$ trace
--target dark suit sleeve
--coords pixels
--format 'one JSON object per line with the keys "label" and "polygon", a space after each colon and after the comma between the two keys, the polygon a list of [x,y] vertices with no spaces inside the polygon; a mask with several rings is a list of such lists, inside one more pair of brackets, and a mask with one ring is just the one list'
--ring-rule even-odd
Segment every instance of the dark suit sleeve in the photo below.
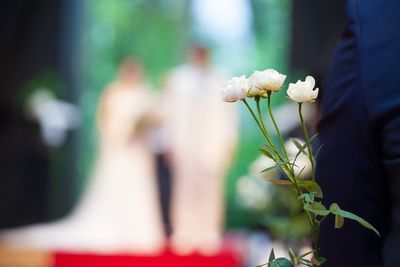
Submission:
{"label": "dark suit sleeve", "polygon": [[400,191],[400,114],[396,114],[395,116],[387,121],[383,131],[382,140],[383,138],[383,158],[382,160],[391,196],[392,226],[388,236],[386,238],[384,248],[384,256],[385,266],[391,267],[400,266]]}

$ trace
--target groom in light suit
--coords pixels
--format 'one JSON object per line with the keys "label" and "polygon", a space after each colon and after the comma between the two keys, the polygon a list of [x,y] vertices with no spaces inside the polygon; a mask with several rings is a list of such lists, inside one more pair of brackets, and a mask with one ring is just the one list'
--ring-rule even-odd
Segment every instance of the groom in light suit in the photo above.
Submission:
{"label": "groom in light suit", "polygon": [[190,51],[187,63],[177,67],[169,73],[166,84],[165,91],[167,139],[169,143],[170,161],[172,169],[172,200],[171,204],[172,246],[177,253],[186,254],[196,251],[205,254],[214,254],[220,249],[222,240],[222,229],[224,221],[224,195],[223,191],[224,179],[231,160],[237,137],[238,127],[238,121],[236,108],[223,102],[221,91],[225,75],[222,75],[211,66],[209,49],[195,45]]}

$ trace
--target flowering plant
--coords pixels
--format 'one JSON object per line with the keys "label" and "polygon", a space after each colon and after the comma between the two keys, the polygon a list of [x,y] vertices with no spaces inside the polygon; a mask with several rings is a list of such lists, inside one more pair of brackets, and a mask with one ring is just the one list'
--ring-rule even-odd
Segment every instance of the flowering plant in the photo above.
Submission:
{"label": "flowering plant", "polygon": [[[318,88],[315,88],[315,79],[311,76],[307,76],[304,81],[299,81],[289,84],[287,91],[288,98],[298,103],[298,114],[305,140],[305,145],[295,139],[291,139],[292,143],[298,148],[298,152],[294,157],[289,155],[279,128],[276,122],[271,106],[271,99],[274,93],[280,92],[286,76],[273,69],[269,69],[262,71],[255,71],[248,80],[243,76],[233,78],[224,84],[223,93],[223,101],[232,102],[242,101],[249,111],[265,139],[266,143],[263,148],[259,149],[264,156],[274,161],[274,165],[263,170],[265,172],[280,169],[285,176],[281,179],[268,179],[271,183],[292,188],[297,195],[298,199],[302,206],[311,230],[309,234],[313,249],[301,255],[296,255],[293,250],[289,248],[289,258],[275,258],[273,248],[270,254],[269,261],[259,266],[275,267],[304,265],[312,267],[321,265],[327,260],[320,255],[319,242],[321,223],[330,215],[335,217],[335,228],[343,228],[345,218],[356,221],[364,227],[373,231],[378,235],[380,234],[372,225],[362,218],[350,212],[344,210],[336,203],[332,203],[328,208],[322,203],[323,193],[321,188],[318,184],[315,173],[315,159],[320,149],[314,154],[311,144],[317,135],[310,137],[303,118],[302,107],[304,103],[311,103],[315,101],[318,95]],[[261,108],[261,103],[266,98],[266,107],[275,132],[279,138],[278,144],[273,142],[270,133],[271,129],[267,129]],[[302,177],[303,167],[300,171],[296,163],[300,157],[306,156],[311,164],[311,179],[307,180]],[[256,106],[256,113],[249,103],[248,99],[254,99]]]}

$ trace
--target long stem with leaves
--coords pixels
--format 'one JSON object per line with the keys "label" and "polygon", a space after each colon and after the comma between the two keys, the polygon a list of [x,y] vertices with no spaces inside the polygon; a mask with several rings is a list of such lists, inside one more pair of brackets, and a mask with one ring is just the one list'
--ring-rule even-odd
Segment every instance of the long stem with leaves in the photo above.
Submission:
{"label": "long stem with leaves", "polygon": [[[244,99],[244,101],[247,107],[250,111],[253,117],[267,140],[271,145],[279,156],[280,161],[289,160],[288,154],[285,147],[282,135],[276,122],[271,106],[271,97],[272,95],[270,91],[268,94],[268,112],[277,134],[280,140],[285,159],[282,158],[279,153],[275,148],[270,137],[266,128],[260,107],[260,98],[258,97],[255,98],[257,109],[258,114],[260,120],[258,120],[254,112],[249,105]],[[312,246],[315,256],[317,256],[319,251],[318,242],[319,244],[319,224],[316,220],[315,216],[310,212],[308,210],[304,210],[311,229],[311,238]],[[288,164],[284,164],[281,168],[293,185],[297,195],[300,196],[304,193],[303,192],[300,187],[299,183],[298,178],[295,174],[294,169],[294,164]],[[305,198],[301,198],[302,205],[306,204]]]}
{"label": "long stem with leaves", "polygon": [[[288,178],[292,183],[298,196],[302,195],[303,193],[300,187],[299,183],[298,178],[295,174],[294,169],[294,164],[289,164],[282,166],[282,169]],[[274,117],[273,112],[271,108],[271,94],[269,91],[268,96],[268,108],[269,114],[274,125],[277,133],[281,141],[283,151],[285,155],[287,160],[289,159],[288,154],[284,145],[283,138],[280,132]],[[261,123],[261,127],[263,127],[265,132],[268,137],[269,142],[273,145],[271,139],[270,139],[262,116],[262,112],[260,108],[260,98],[256,97],[255,99],[257,107],[257,111],[259,115]],[[305,210],[305,213],[313,233],[315,231],[314,227],[318,227],[315,222],[315,218],[309,211]],[[318,240],[312,241],[314,250],[318,250],[317,246]],[[306,203],[304,199],[301,199],[302,204],[305,205]]]}
{"label": "long stem with leaves", "polygon": [[[256,96],[255,99],[258,115],[260,119],[260,122],[258,122],[260,128],[260,125],[263,129],[262,130],[267,141],[273,153],[281,162],[281,164],[284,162],[288,161],[288,158],[285,159],[276,148],[269,135],[264,121],[263,114],[261,110],[260,103],[261,98],[258,96]],[[282,164],[282,169],[285,174],[292,183],[293,183],[292,177],[294,177],[294,173],[293,168],[288,168],[287,164]],[[248,105],[247,105],[250,110],[252,108]],[[252,113],[254,114],[253,110]],[[284,146],[283,149],[284,151]]]}

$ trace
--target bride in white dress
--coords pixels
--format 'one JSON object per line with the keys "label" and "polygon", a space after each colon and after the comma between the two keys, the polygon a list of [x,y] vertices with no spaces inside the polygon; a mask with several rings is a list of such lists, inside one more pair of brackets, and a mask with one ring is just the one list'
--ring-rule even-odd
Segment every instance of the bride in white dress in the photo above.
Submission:
{"label": "bride in white dress", "polygon": [[48,250],[110,252],[125,251],[140,253],[154,253],[162,249],[164,242],[164,237],[155,176],[155,165],[152,152],[149,147],[147,132],[154,119],[152,113],[156,103],[152,94],[142,84],[142,72],[139,64],[131,60],[122,64],[117,80],[110,85],[103,93],[98,110],[98,127],[100,135],[100,142],[98,158],[86,191],[78,205],[69,216],[55,223],[30,226],[3,232],[0,236],[0,241],[10,247],[44,249]]}

